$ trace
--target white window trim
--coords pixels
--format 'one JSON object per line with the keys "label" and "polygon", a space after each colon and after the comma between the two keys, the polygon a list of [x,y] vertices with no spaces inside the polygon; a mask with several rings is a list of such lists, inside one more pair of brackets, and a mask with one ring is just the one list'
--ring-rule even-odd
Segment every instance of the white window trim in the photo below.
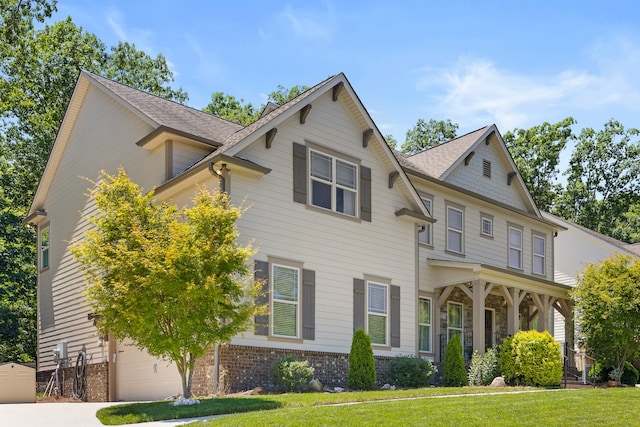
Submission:
{"label": "white window trim", "polygon": [[[465,221],[464,214],[464,209],[460,207],[449,204],[447,204],[446,209],[446,223],[447,221],[446,243],[447,251],[452,253],[459,254],[463,255],[465,247],[464,226]],[[449,215],[449,210],[454,210],[460,212],[461,216],[461,229],[459,230],[450,226]],[[459,251],[451,248],[449,236],[449,231],[460,234],[460,243],[461,247]]]}
{"label": "white window trim", "polygon": [[[41,271],[49,269],[51,264],[51,237],[50,224],[47,224],[40,229],[39,238],[39,266]],[[45,247],[43,236],[46,232],[48,234],[47,239],[47,244]],[[47,254],[47,266],[44,265],[44,258],[45,251]]]}
{"label": "white window trim", "polygon": [[[493,217],[489,215],[485,214],[481,214],[480,231],[480,235],[484,237],[491,237],[491,239],[494,235],[493,230],[494,229],[493,224]],[[484,226],[485,221],[487,221],[490,225],[490,229],[491,227],[490,233],[485,233]]]}
{"label": "white window trim", "polygon": [[[426,353],[434,353],[433,346],[433,301],[431,297],[419,297],[419,305],[422,300],[429,301],[430,308],[429,313],[429,324],[424,323],[420,323],[420,318],[418,324],[418,332],[421,326],[429,326],[429,331],[428,344],[429,350],[422,350],[420,347],[420,333],[419,335],[418,342],[419,352]],[[420,308],[419,306],[418,311],[419,313]]]}
{"label": "white window trim", "polygon": [[[545,275],[546,273],[546,236],[536,233],[532,234],[532,271],[534,274]],[[541,254],[536,253],[535,248],[535,243],[536,239],[541,239],[543,243],[543,253]],[[538,257],[542,259],[542,272],[535,271],[536,265],[535,261]]]}
{"label": "white window trim", "polygon": [[[523,253],[524,241],[523,243],[524,235],[523,230],[520,226],[510,225],[508,227],[508,266],[515,269],[522,270],[523,268]],[[511,232],[512,230],[516,231],[520,233],[520,245],[519,247],[512,245]],[[519,254],[519,265],[515,266],[511,264],[511,250],[517,250]]]}
{"label": "white window trim", "polygon": [[[271,336],[281,338],[289,338],[293,339],[300,338],[301,334],[301,320],[300,316],[301,298],[300,300],[301,292],[301,279],[302,269],[295,266],[277,263],[270,263],[270,274],[272,278],[270,289],[272,297],[271,299],[270,308],[271,317],[270,328]],[[279,267],[297,271],[297,300],[294,302],[280,299],[276,299],[275,284],[275,267]],[[275,327],[274,304],[275,302],[296,305],[296,336],[288,335],[275,334]]]}
{"label": "white window trim", "polygon": [[[418,240],[420,244],[428,246],[433,246],[433,239],[432,224],[428,223],[423,226],[424,230],[419,232]],[[421,196],[422,200],[430,214],[433,215],[432,211],[433,207],[433,198],[426,196]],[[422,239],[421,236],[426,236],[426,238]]]}
{"label": "white window trim", "polygon": [[[462,347],[464,350],[464,307],[463,303],[451,301],[447,302],[447,344],[449,341],[449,331],[459,331],[460,333]],[[449,305],[455,305],[460,306],[461,318],[461,327],[452,327],[449,321]]]}
{"label": "white window trim", "polygon": [[[385,343],[376,343],[372,341],[372,346],[390,346],[390,340],[390,293],[389,284],[373,280],[367,280],[366,283],[366,301],[365,299],[367,313],[365,321],[366,321],[366,329],[368,334],[370,335],[369,324],[369,316],[371,315],[385,317]],[[385,313],[383,314],[371,311],[369,302],[370,294],[370,285],[374,285],[384,287],[386,296],[385,303]]]}
{"label": "white window trim", "polygon": [[[315,148],[309,148],[308,164],[309,196],[309,205],[314,207],[350,217],[355,218],[359,218],[360,200],[360,165],[355,161],[346,158],[332,152],[328,152]],[[314,177],[312,174],[311,160],[314,152],[320,155],[331,158],[331,167],[332,171],[331,182],[319,177]],[[331,186],[331,209],[313,204],[313,181],[316,181]],[[337,183],[337,163],[338,161],[355,167],[355,190],[346,186]],[[343,212],[337,210],[337,189],[342,189],[349,192],[354,193],[354,214]]]}

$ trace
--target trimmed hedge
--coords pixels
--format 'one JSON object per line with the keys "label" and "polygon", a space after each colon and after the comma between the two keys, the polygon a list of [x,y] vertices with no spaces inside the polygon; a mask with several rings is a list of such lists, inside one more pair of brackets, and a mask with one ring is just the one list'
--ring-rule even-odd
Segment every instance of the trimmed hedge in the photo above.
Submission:
{"label": "trimmed hedge", "polygon": [[297,361],[294,356],[289,355],[277,361],[270,370],[274,380],[274,385],[280,390],[285,392],[298,391],[303,391],[307,389],[309,383],[313,378],[315,372],[314,368],[310,366],[308,361]]}
{"label": "trimmed hedge", "polygon": [[349,355],[349,369],[347,381],[347,386],[352,389],[359,390],[371,390],[375,384],[376,380],[375,362],[373,352],[371,346],[371,338],[365,333],[363,329],[358,329],[354,334]]}
{"label": "trimmed hedge", "polygon": [[417,357],[407,356],[399,356],[390,362],[389,371],[389,378],[393,383],[402,387],[421,387],[429,385],[432,375],[437,372],[437,368],[429,361]]}
{"label": "trimmed hedge", "polygon": [[445,351],[443,365],[443,382],[445,386],[456,387],[460,387],[466,385],[467,381],[467,376],[464,358],[462,351],[461,339],[459,335],[455,335],[448,343]]}
{"label": "trimmed hedge", "polygon": [[560,384],[563,372],[563,364],[559,345],[547,331],[543,332],[533,331],[520,331],[514,335],[512,339],[506,339],[501,346],[500,357],[500,367],[506,382],[513,384],[536,386],[556,386]]}

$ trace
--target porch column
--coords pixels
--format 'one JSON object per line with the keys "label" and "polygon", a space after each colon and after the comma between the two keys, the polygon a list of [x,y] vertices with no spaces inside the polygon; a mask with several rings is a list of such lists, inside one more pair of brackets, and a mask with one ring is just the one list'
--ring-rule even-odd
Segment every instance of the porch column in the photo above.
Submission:
{"label": "porch column", "polygon": [[480,354],[485,354],[485,301],[487,293],[486,286],[486,282],[483,280],[475,280],[472,282],[473,294],[473,348]]}
{"label": "porch column", "polygon": [[564,320],[564,326],[565,340],[572,349],[575,348],[575,333],[574,320],[573,305],[573,301],[569,300],[560,299],[554,302],[553,307],[563,316]]}
{"label": "porch column", "polygon": [[548,329],[547,324],[547,320],[549,313],[550,304],[552,297],[543,294],[531,293],[530,294],[537,309],[538,326],[537,331],[542,332]]}
{"label": "porch column", "polygon": [[508,291],[512,304],[508,306],[507,315],[507,333],[512,336],[519,331],[519,308],[520,304],[528,292],[515,288],[509,288]]}
{"label": "porch column", "polygon": [[443,300],[441,297],[441,289],[437,288],[434,291],[434,299],[433,301],[434,305],[432,309],[433,323],[433,344],[434,358],[436,362],[440,362],[440,345],[441,311],[441,307]]}

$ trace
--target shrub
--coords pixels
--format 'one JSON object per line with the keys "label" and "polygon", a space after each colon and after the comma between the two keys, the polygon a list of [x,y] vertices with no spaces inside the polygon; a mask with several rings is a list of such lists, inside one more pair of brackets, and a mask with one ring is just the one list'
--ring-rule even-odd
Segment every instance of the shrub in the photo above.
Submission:
{"label": "shrub", "polygon": [[468,374],[468,385],[489,385],[495,377],[499,376],[500,372],[498,360],[498,350],[495,348],[490,348],[483,356],[474,351],[471,362]]}
{"label": "shrub", "polygon": [[[612,371],[614,369],[605,362],[599,361],[589,370],[589,377],[591,378],[596,382],[602,382],[607,381],[610,377],[609,375]],[[627,385],[633,386],[638,382],[639,376],[638,370],[629,362],[627,361],[624,366],[624,370],[620,382]]]}
{"label": "shrub", "polygon": [[621,378],[621,383],[626,385],[633,386],[638,383],[639,375],[638,371],[631,363],[627,361],[624,366],[624,371]]}
{"label": "shrub", "polygon": [[516,373],[516,366],[515,355],[512,349],[513,336],[505,338],[500,346],[498,358],[499,368],[506,383],[512,385],[519,384],[520,381]]}
{"label": "shrub", "polygon": [[389,377],[392,382],[402,387],[420,387],[428,385],[431,378],[437,369],[430,361],[415,357],[399,356],[390,362],[389,371]]}
{"label": "shrub", "polygon": [[612,368],[606,367],[603,362],[597,361],[591,368],[588,374],[591,379],[595,382],[601,382],[605,381],[609,378],[609,374]]}
{"label": "shrub", "polygon": [[357,390],[371,390],[376,382],[376,373],[373,352],[371,346],[371,339],[362,329],[358,329],[354,334],[349,355],[349,368],[347,382],[349,388]]}
{"label": "shrub", "polygon": [[516,333],[511,341],[511,354],[514,360],[514,369],[513,376],[514,380],[524,385],[535,386],[556,386],[560,383],[563,372],[563,368],[562,357],[560,353],[560,344],[554,341],[553,337],[548,332],[528,331],[521,331]]}
{"label": "shrub", "polygon": [[285,392],[298,391],[302,391],[306,389],[309,383],[313,378],[315,372],[314,368],[309,365],[308,361],[297,361],[291,354],[279,360],[272,366],[271,371],[274,381],[274,385],[280,390]]}
{"label": "shrub", "polygon": [[451,339],[449,341],[445,351],[443,365],[443,382],[445,386],[458,387],[465,385],[467,382],[467,376],[464,358],[462,352],[461,338],[458,334]]}

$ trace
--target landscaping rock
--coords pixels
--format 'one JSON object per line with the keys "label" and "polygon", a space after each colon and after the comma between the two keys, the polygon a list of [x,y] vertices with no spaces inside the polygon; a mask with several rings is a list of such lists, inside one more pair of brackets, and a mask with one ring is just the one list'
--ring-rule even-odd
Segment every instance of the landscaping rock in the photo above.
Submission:
{"label": "landscaping rock", "polygon": [[334,391],[337,393],[345,391],[344,390],[344,388],[340,387],[334,387]]}
{"label": "landscaping rock", "polygon": [[319,392],[323,391],[323,387],[319,380],[315,379],[313,379],[310,381],[308,386],[310,391],[315,392]]}
{"label": "landscaping rock", "polygon": [[385,384],[381,387],[381,390],[390,390],[391,388],[390,384],[387,383]]}
{"label": "landscaping rock", "polygon": [[497,387],[495,388],[502,387],[506,387],[506,385],[503,377],[496,377],[492,382],[490,385],[490,387]]}

